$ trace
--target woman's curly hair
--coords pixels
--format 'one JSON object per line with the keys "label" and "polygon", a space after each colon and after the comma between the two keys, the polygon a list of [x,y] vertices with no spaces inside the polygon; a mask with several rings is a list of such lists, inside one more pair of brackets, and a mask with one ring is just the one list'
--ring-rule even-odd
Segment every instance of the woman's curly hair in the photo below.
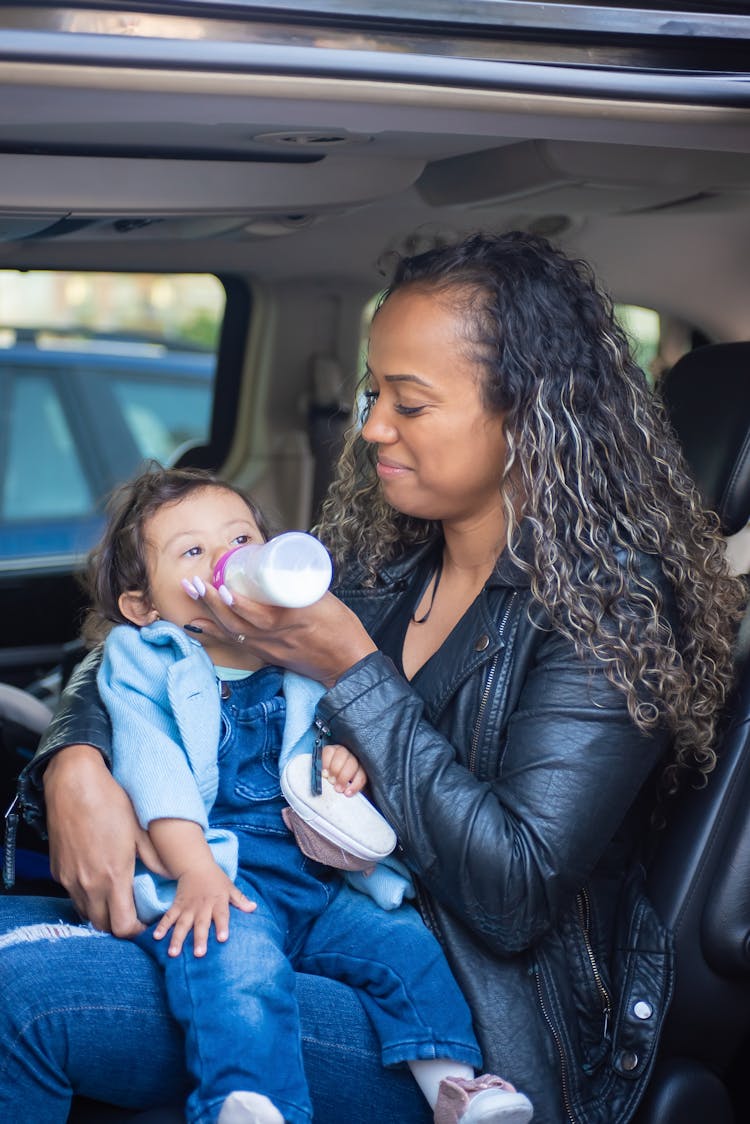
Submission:
{"label": "woman's curly hair", "polygon": [[[632,721],[645,733],[666,724],[674,739],[674,754],[661,779],[664,792],[675,791],[680,775],[690,769],[703,778],[715,765],[715,730],[732,676],[732,639],[745,594],[744,584],[728,575],[717,516],[704,510],[660,401],[631,357],[626,336],[615,319],[611,300],[599,289],[587,263],[569,259],[543,239],[520,231],[496,236],[475,234],[460,243],[402,260],[378,307],[406,286],[433,295],[464,315],[467,347],[477,363],[485,406],[504,414],[508,454],[501,489],[508,526],[509,552],[530,577],[532,595],[555,627],[572,641],[579,653],[591,652],[604,663],[607,676],[625,694]],[[375,470],[377,451],[363,440],[360,425],[353,426],[317,529],[338,563],[357,561],[373,583],[379,569],[405,548],[438,533],[438,526],[395,511],[384,499]],[[644,573],[638,558],[653,555],[671,585],[677,609],[676,632],[667,623],[661,591]],[[519,514],[530,528],[531,551],[519,556]]]}

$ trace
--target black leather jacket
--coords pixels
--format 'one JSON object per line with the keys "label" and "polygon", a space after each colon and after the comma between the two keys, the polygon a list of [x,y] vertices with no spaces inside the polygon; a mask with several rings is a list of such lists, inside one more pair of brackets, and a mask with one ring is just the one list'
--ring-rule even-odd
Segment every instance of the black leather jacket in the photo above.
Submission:
{"label": "black leather jacket", "polygon": [[[608,682],[598,661],[578,658],[569,642],[538,618],[525,577],[504,554],[486,588],[430,662],[418,695],[380,651],[360,661],[322,698],[317,710],[335,740],[348,745],[365,766],[376,802],[397,831],[404,858],[414,872],[421,914],[438,936],[472,1009],[486,1069],[504,1074],[533,1098],[536,1124],[619,1124],[631,1118],[649,1075],[672,986],[672,942],[644,896],[636,850],[645,825],[638,798],[666,748],[666,736],[643,737],[628,718],[624,695]],[[84,663],[69,687],[67,706],[58,713],[33,764],[25,771],[22,794],[28,818],[40,820],[39,778],[46,758],[67,743],[88,742],[109,753],[108,721],[95,702],[93,673]],[[365,589],[351,573],[336,591],[374,634],[385,613],[406,595],[412,573],[428,548],[420,548],[390,567],[374,589]],[[646,559],[643,564],[671,602],[660,568]]]}

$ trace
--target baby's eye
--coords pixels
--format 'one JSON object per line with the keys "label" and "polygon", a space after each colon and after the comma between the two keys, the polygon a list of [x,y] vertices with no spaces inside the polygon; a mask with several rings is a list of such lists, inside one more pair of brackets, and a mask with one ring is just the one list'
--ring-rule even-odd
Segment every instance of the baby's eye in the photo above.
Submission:
{"label": "baby's eye", "polygon": [[202,552],[202,548],[198,546],[194,546],[183,552],[183,556],[190,557],[198,557]]}
{"label": "baby's eye", "polygon": [[245,533],[238,535],[232,540],[232,545],[245,545],[251,541],[250,535]]}

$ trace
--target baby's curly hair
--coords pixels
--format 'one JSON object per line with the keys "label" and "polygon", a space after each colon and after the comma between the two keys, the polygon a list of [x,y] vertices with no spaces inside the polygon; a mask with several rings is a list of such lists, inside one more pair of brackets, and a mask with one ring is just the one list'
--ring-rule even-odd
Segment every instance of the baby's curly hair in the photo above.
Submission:
{"label": "baby's curly hair", "polygon": [[115,624],[131,623],[121,614],[119,603],[120,595],[133,589],[148,595],[149,585],[146,544],[144,529],[146,522],[161,507],[181,500],[194,492],[210,488],[233,492],[245,502],[264,538],[269,538],[271,534],[266,518],[255,503],[244,492],[204,470],[167,468],[154,461],[138,476],[115,489],[109,498],[106,509],[107,523],[102,538],[89,555],[82,583],[90,604],[82,629],[82,636],[87,645],[99,644]]}
{"label": "baby's curly hair", "polygon": [[[504,476],[497,482],[504,501],[511,555],[530,576],[532,594],[556,629],[569,638],[579,652],[591,651],[604,663],[608,677],[625,694],[631,719],[645,734],[664,724],[674,736],[674,754],[663,775],[663,790],[673,792],[681,774],[690,770],[704,778],[715,765],[715,729],[731,681],[734,626],[746,598],[744,584],[728,575],[717,516],[705,511],[662,406],[631,357],[626,336],[616,321],[610,299],[598,288],[588,264],[570,259],[543,239],[520,231],[497,235],[474,234],[459,244],[402,260],[381,304],[406,288],[430,294],[463,314],[467,352],[476,359],[486,409],[504,413],[508,453]],[[361,422],[352,428],[317,530],[338,563],[356,560],[374,584],[379,569],[407,547],[439,533],[438,526],[397,512],[385,501],[375,470],[376,450],[361,438]],[[644,574],[637,558],[645,554],[657,558],[671,586],[679,613],[675,632],[666,623],[660,591]],[[519,557],[519,511],[530,527],[531,558]]]}

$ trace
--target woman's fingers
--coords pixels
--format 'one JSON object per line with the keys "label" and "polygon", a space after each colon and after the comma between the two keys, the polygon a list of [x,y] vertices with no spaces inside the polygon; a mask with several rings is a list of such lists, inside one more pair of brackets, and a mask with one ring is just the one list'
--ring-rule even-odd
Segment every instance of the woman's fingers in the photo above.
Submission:
{"label": "woman's fingers", "polygon": [[100,918],[101,923],[97,925],[97,905],[93,901],[90,905],[89,918],[93,926],[109,932],[118,937],[131,939],[143,931],[146,927],[138,918],[134,905],[132,882],[126,885],[119,880],[113,883],[106,899],[107,916]]}
{"label": "woman's fingers", "polygon": [[259,638],[271,630],[276,630],[282,626],[282,615],[284,610],[244,598],[235,599],[230,606],[217,590],[201,582],[198,586],[198,579],[193,579],[193,583],[198,591],[200,600],[227,640],[247,643],[248,648],[252,648],[250,641],[257,631]]}
{"label": "woman's fingers", "polygon": [[228,606],[222,599],[218,590],[201,582],[199,594],[196,585],[198,579],[194,578],[192,583],[196,593],[196,602],[200,607],[201,622],[199,628],[195,628],[193,622],[186,622],[184,626],[188,632],[208,635],[224,644],[236,643],[239,650],[246,645],[246,650],[253,651],[252,637],[257,629],[260,638],[267,632],[280,626],[275,615],[280,611],[276,608],[243,599],[244,615],[239,615],[234,606]]}
{"label": "woman's fingers", "polygon": [[233,606],[226,605],[215,588],[203,586],[204,592],[200,598],[205,611],[223,631],[226,640],[251,653],[266,663],[278,665],[308,676],[327,686],[332,686],[343,673],[365,656],[377,650],[376,646],[354,613],[333,595],[328,592],[316,603],[303,609],[291,609],[263,604],[235,595]]}
{"label": "woman's fingers", "polygon": [[[140,830],[129,798],[113,778],[99,752],[89,745],[73,745],[53,756],[44,774],[44,783],[52,875],[67,889],[80,915],[88,918],[95,928],[123,937],[133,936],[144,928],[137,918],[132,891],[137,838]],[[71,816],[70,808],[76,808],[76,815]]]}

